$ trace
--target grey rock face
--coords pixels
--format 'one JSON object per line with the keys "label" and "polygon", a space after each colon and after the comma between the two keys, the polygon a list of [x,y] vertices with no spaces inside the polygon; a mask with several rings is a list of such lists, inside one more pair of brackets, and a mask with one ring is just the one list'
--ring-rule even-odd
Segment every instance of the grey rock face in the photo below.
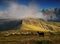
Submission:
{"label": "grey rock face", "polygon": [[53,21],[57,20],[55,21],[60,21],[59,18],[60,20],[60,8],[51,8],[49,9],[43,9],[42,11],[43,15],[46,15],[47,16],[47,20],[52,20],[50,21],[54,20]]}

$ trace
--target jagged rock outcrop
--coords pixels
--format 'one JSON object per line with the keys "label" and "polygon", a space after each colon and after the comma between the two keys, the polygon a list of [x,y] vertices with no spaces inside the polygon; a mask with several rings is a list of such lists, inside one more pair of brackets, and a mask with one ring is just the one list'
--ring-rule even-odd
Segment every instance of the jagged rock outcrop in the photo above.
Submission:
{"label": "jagged rock outcrop", "polygon": [[60,21],[59,18],[60,20],[60,8],[51,8],[47,9],[43,9],[42,11],[44,16],[45,14],[48,18],[48,20],[53,21]]}

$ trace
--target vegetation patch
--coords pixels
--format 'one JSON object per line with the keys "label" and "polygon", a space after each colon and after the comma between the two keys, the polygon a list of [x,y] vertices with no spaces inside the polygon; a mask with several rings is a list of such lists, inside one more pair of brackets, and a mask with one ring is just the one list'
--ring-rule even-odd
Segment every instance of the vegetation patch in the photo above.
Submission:
{"label": "vegetation patch", "polygon": [[37,40],[32,41],[35,43],[33,44],[52,44],[52,41],[48,40],[39,40],[41,41]]}

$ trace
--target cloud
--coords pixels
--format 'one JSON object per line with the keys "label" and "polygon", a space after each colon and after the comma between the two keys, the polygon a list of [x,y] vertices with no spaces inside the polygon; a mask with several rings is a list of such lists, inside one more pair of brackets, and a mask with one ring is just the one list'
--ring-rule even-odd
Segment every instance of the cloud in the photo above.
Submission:
{"label": "cloud", "polygon": [[43,14],[43,13],[39,11],[38,7],[36,7],[38,6],[33,4],[25,5],[18,4],[15,2],[9,2],[8,5],[9,3],[9,8],[7,10],[0,12],[0,20],[2,16],[2,18],[11,18],[12,19],[13,18],[18,19],[31,18],[40,18],[45,20],[49,19],[47,18],[51,16],[49,15],[50,16],[44,15]]}

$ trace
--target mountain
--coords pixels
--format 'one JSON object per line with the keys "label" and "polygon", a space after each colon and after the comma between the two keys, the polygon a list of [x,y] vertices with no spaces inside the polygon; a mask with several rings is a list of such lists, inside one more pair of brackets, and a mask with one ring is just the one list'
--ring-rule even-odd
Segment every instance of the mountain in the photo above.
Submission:
{"label": "mountain", "polygon": [[42,11],[43,15],[46,15],[49,21],[60,21],[59,18],[60,20],[60,8],[51,8],[47,9],[43,9]]}
{"label": "mountain", "polygon": [[42,14],[47,16],[47,21],[46,21],[42,19],[28,18],[20,20],[21,19],[17,20],[18,19],[14,20],[16,19],[0,19],[0,32],[5,32],[3,33],[8,32],[8,33],[12,32],[10,33],[19,32],[22,30],[33,31],[46,32],[60,32],[60,8],[51,8],[49,9],[44,9],[40,12],[44,13]]}
{"label": "mountain", "polygon": [[40,19],[35,19],[29,18],[31,19],[24,19],[22,25],[21,29],[28,30],[36,31],[47,32],[56,32],[60,31],[60,22],[47,22]]}
{"label": "mountain", "polygon": [[[14,34],[14,33],[18,33],[19,34],[23,30],[23,31],[35,31],[35,32],[60,32],[60,22],[48,22],[41,19],[33,19],[34,18],[22,19],[22,21],[17,21],[17,20],[13,22],[13,23],[11,22],[10,24],[8,23],[9,25],[13,26],[14,28],[9,27],[10,29],[7,28],[7,30],[4,31],[0,31],[0,33],[2,33],[2,34],[7,34],[8,33],[8,34],[12,34],[13,33]],[[16,28],[16,27],[20,27],[20,28]],[[17,24],[15,25],[15,24]],[[17,23],[16,23],[17,22]],[[19,22],[20,22],[20,23]],[[12,25],[11,25],[12,24]],[[1,29],[1,28],[0,28]]]}

